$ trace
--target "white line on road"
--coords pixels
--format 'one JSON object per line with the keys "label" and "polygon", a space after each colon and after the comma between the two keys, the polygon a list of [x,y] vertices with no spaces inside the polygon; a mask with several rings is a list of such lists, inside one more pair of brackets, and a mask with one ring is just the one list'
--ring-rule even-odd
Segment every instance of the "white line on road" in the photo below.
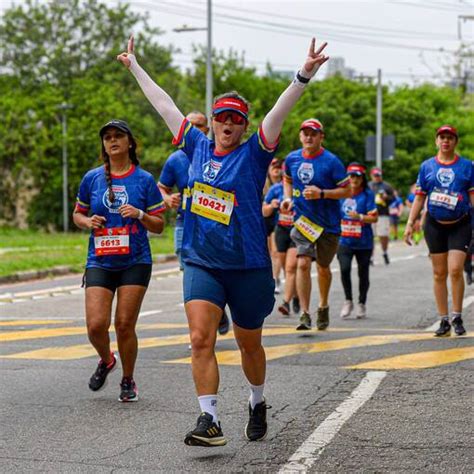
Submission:
{"label": "white line on road", "polygon": [[141,317],[148,316],[156,314],[159,314],[163,312],[163,310],[152,310],[148,311],[143,311],[139,313],[140,318]]}
{"label": "white line on road", "polygon": [[287,474],[297,472],[306,472],[315,462],[319,457],[324,449],[331,441],[341,428],[372,396],[387,373],[382,371],[372,371],[367,373],[361,382],[346,400],[341,403],[315,430],[289,459],[288,463],[283,466],[279,471],[280,474]]}
{"label": "white line on road", "polygon": [[[473,302],[474,304],[474,294],[473,296],[469,296],[464,299],[463,302],[463,310],[466,310]],[[437,321],[425,329],[426,332],[430,332],[434,331],[438,328],[440,323],[438,319]]]}

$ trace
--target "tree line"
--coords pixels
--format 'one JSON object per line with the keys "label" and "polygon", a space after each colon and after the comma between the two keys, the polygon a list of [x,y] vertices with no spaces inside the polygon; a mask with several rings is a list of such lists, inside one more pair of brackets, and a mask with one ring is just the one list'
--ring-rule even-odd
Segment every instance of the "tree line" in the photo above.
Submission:
{"label": "tree line", "polygon": [[[194,48],[194,66],[183,72],[173,65],[174,47],[160,44],[160,30],[149,25],[147,15],[133,12],[126,3],[111,8],[97,0],[69,0],[40,4],[32,0],[26,0],[6,11],[0,21],[1,66],[0,75],[0,223],[18,224],[21,220],[19,202],[26,211],[25,221],[31,227],[60,228],[62,224],[62,145],[61,104],[68,104],[68,124],[69,200],[71,213],[80,179],[88,169],[99,165],[100,143],[97,130],[111,118],[120,118],[128,121],[139,141],[141,164],[158,178],[162,165],[172,151],[171,136],[164,123],[144,97],[129,73],[115,61],[115,56],[124,49],[130,31],[137,31],[137,56],[150,75],[169,92],[183,112],[205,109],[205,50]],[[460,89],[423,84],[413,87],[383,88],[383,132],[396,135],[396,158],[384,164],[385,178],[404,193],[414,181],[421,161],[434,154],[434,130],[443,123],[451,123],[459,129],[461,139],[459,151],[472,159],[474,155],[474,109],[472,99]],[[347,163],[354,161],[364,162],[366,136],[375,134],[376,88],[374,84],[345,79],[337,76],[312,83],[284,124],[278,154],[281,158],[300,145],[298,138],[299,123],[306,118],[315,117],[323,122],[326,132],[325,146]],[[245,58],[235,51],[213,51],[214,91],[216,95],[236,89],[251,102],[251,132],[255,129],[288,83],[288,79],[275,74],[269,65],[266,74],[260,75],[245,63]]]}

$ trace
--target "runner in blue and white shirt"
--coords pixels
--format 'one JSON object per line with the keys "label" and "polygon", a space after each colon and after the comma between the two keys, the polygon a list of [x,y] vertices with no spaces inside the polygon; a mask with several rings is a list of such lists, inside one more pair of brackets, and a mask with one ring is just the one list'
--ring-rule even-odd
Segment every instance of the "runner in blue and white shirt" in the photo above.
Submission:
{"label": "runner in blue and white shirt", "polygon": [[298,258],[297,265],[296,285],[301,307],[300,323],[296,330],[309,330],[312,324],[309,309],[311,290],[311,262],[316,259],[320,299],[317,314],[317,329],[324,330],[329,326],[329,292],[332,278],[330,264],[336,254],[340,231],[340,212],[339,199],[349,196],[348,178],[342,161],[335,155],[323,147],[324,130],[320,121],[316,119],[307,119],[300,125],[300,141],[304,147],[290,153],[285,160],[285,199],[282,204],[282,209],[286,210],[293,209],[295,214],[291,236],[296,245]]}
{"label": "runner in blue and white shirt", "polygon": [[101,358],[97,367],[89,382],[89,388],[94,391],[101,389],[108,374],[116,366],[116,357],[110,350],[109,329],[114,295],[117,291],[117,303],[114,323],[123,372],[119,402],[134,402],[138,400],[138,392],[133,374],[137,353],[137,339],[135,328],[141,304],[151,276],[152,260],[147,232],[162,233],[164,223],[161,213],[165,211],[165,205],[152,175],[140,168],[136,152],[137,144],[127,123],[121,120],[112,120],[102,127],[100,133],[104,165],[87,172],[80,185],[73,217],[74,222],[79,228],[91,230],[85,276],[86,296],[86,319],[89,339]]}
{"label": "runner in blue and white shirt", "polygon": [[356,319],[362,319],[366,317],[366,303],[369,286],[369,277],[370,261],[374,244],[372,225],[377,221],[378,213],[375,201],[375,196],[368,186],[365,166],[355,162],[349,165],[347,169],[350,180],[350,187],[351,193],[350,197],[341,200],[341,234],[337,254],[341,271],[341,278],[345,295],[345,301],[340,314],[341,318],[349,318],[354,307],[352,294],[351,271],[353,256],[357,262],[359,281],[359,296],[356,308]]}
{"label": "runner in blue and white shirt", "polygon": [[452,324],[456,335],[461,336],[466,333],[462,319],[462,310],[464,290],[463,267],[471,238],[471,214],[474,203],[474,167],[472,161],[457,154],[458,132],[452,125],[442,125],[436,132],[437,155],[423,162],[420,168],[416,186],[416,196],[407,223],[405,233],[405,241],[411,245],[414,221],[427,201],[427,213],[424,229],[425,237],[430,253],[434,276],[434,290],[437,307],[441,319],[440,326],[434,334],[439,337],[450,336],[451,330],[448,309],[448,298],[447,277],[450,276],[452,295]]}
{"label": "runner in blue and white shirt", "polygon": [[133,37],[126,52],[117,57],[134,75],[146,96],[164,120],[174,136],[174,143],[185,152],[191,162],[189,186],[192,190],[192,197],[186,204],[182,252],[184,264],[184,300],[191,334],[193,374],[201,410],[196,427],[185,436],[185,444],[199,446],[221,446],[226,444],[217,416],[217,394],[219,378],[214,350],[217,328],[225,303],[229,305],[234,325],[234,333],[241,352],[243,369],[250,385],[249,420],[245,430],[246,437],[252,441],[264,438],[267,431],[266,413],[267,407],[263,394],[266,367],[264,350],[261,344],[262,325],[266,316],[271,313],[274,303],[274,285],[261,208],[261,200],[267,169],[274,156],[283,121],[303,92],[305,86],[318,69],[328,58],[322,52],[326,43],[316,50],[313,38],[305,64],[265,118],[259,128],[246,142],[241,142],[248,127],[248,103],[237,93],[225,94],[214,101],[212,125],[216,141],[210,140],[186,120],[167,93],[156,84],[138,64],[133,53]]}

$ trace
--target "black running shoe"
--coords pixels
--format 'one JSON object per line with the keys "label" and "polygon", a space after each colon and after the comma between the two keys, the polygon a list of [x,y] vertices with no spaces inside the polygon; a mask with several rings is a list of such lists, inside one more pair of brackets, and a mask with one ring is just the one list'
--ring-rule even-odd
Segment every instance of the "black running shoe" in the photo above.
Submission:
{"label": "black running shoe", "polygon": [[283,301],[283,303],[278,307],[278,311],[284,315],[287,316],[290,314],[290,306],[288,302]]}
{"label": "black running shoe", "polygon": [[220,424],[215,423],[211,414],[204,412],[197,418],[197,425],[195,429],[187,433],[184,441],[186,445],[191,446],[212,447],[219,446],[223,446],[228,443],[223,434]]}
{"label": "black running shoe", "polygon": [[310,330],[312,325],[311,318],[309,314],[305,312],[302,312],[299,319],[300,323],[296,328],[296,330]]}
{"label": "black running shoe", "polygon": [[223,313],[219,324],[218,331],[219,335],[224,335],[228,333],[230,327],[229,318],[224,308]]}
{"label": "black running shoe", "polygon": [[463,325],[463,321],[461,317],[459,316],[454,318],[453,317],[452,323],[455,333],[457,336],[461,336],[466,334],[466,331]]}
{"label": "black running shoe", "polygon": [[253,411],[249,402],[249,420],[245,428],[245,434],[246,438],[250,441],[255,441],[262,440],[266,437],[267,431],[266,410],[272,407],[266,404],[265,399],[264,401],[260,403],[255,405]]}
{"label": "black running shoe", "polygon": [[318,330],[325,330],[329,325],[329,307],[322,308],[318,307],[317,314],[317,320],[316,325]]}
{"label": "black running shoe", "polygon": [[444,319],[442,319],[439,327],[436,331],[435,333],[435,337],[446,337],[450,336],[451,330],[451,326],[448,320]]}
{"label": "black running shoe", "polygon": [[96,370],[89,380],[89,388],[93,391],[97,391],[104,387],[107,377],[110,372],[114,370],[117,361],[115,355],[111,352],[112,360],[108,365],[101,359],[98,364]]}
{"label": "black running shoe", "polygon": [[297,314],[301,311],[300,304],[299,298],[295,297],[294,297],[292,301],[292,308],[294,313]]}
{"label": "black running shoe", "polygon": [[132,377],[123,377],[120,384],[121,392],[118,400],[121,402],[138,402],[138,391],[135,383]]}
{"label": "black running shoe", "polygon": [[386,265],[389,265],[390,263],[389,257],[387,253],[384,253],[383,256],[384,261]]}

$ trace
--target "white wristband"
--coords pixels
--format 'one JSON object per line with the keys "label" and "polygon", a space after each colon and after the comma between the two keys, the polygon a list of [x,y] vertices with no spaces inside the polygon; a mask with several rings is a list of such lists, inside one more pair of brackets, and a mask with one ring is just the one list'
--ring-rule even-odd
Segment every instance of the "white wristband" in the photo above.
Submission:
{"label": "white wristband", "polygon": [[139,210],[138,220],[142,220],[143,219],[145,214],[143,210],[139,209],[138,212]]}

